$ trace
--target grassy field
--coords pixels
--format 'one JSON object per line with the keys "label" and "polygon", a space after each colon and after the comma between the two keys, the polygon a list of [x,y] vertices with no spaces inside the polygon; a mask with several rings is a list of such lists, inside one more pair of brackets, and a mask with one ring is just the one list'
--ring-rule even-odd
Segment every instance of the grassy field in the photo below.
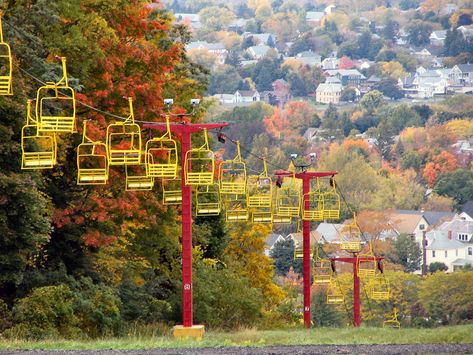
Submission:
{"label": "grassy field", "polygon": [[363,327],[359,329],[347,328],[327,328],[307,330],[289,330],[259,331],[255,329],[247,329],[231,333],[217,332],[208,332],[202,341],[192,340],[178,341],[169,336],[165,337],[129,337],[105,339],[79,341],[63,340],[55,340],[32,342],[28,341],[0,339],[0,350],[25,349],[59,349],[63,350],[118,349],[139,349],[162,348],[233,346],[299,345],[322,344],[388,344],[451,343],[473,343],[473,325],[464,325],[460,326],[442,327],[432,329],[400,329],[402,330]]}

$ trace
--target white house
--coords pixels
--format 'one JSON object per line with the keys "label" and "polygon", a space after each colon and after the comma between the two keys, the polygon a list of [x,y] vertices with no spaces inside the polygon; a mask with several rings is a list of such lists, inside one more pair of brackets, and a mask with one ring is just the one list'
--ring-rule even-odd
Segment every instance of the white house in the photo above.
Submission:
{"label": "white house", "polygon": [[430,34],[429,38],[432,45],[444,45],[444,43],[446,36],[447,31],[445,30],[437,30],[439,31],[434,31]]}
{"label": "white house", "polygon": [[205,41],[194,41],[186,45],[186,51],[189,51],[195,49],[204,49],[213,54],[217,57],[219,64],[223,64],[228,54],[228,51],[222,43],[218,42],[213,43],[209,43]]}
{"label": "white house", "polygon": [[332,70],[337,69],[339,65],[339,61],[337,58],[333,57],[328,57],[324,59],[321,64],[321,68],[324,70]]}
{"label": "white house", "polygon": [[341,84],[320,83],[316,90],[316,101],[320,103],[328,104],[332,103],[337,105],[340,101],[341,95],[343,88]]}
{"label": "white house", "polygon": [[198,14],[190,13],[175,13],[176,22],[181,22],[185,24],[187,24],[193,29],[198,29],[202,27],[200,20],[200,18]]}
{"label": "white house", "polygon": [[427,266],[435,262],[440,262],[445,264],[450,272],[458,268],[464,267],[467,264],[473,264],[473,244],[469,243],[461,242],[457,239],[454,238],[452,231],[446,231],[437,230],[427,233],[428,244],[426,248],[426,258]]}
{"label": "white house", "polygon": [[258,45],[256,46],[252,46],[250,47],[246,50],[249,55],[254,59],[259,59],[257,60],[264,58],[272,48],[266,45]]}
{"label": "white house", "polygon": [[233,102],[234,103],[246,103],[257,102],[261,100],[261,98],[259,92],[255,90],[254,91],[250,90],[237,90],[234,95]]}
{"label": "white house", "polygon": [[457,64],[459,65],[455,65],[452,69],[452,77],[454,81],[455,85],[465,86],[469,86],[473,85],[473,64]]}

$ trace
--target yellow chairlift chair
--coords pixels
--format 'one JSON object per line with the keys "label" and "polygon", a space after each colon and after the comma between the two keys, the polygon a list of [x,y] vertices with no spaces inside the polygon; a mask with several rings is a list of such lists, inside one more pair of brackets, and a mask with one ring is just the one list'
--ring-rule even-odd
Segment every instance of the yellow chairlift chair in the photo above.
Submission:
{"label": "yellow chairlift chair", "polygon": [[222,195],[223,203],[225,211],[225,217],[227,222],[245,222],[249,220],[249,212],[247,206],[247,199],[246,195],[241,195],[237,194],[233,195],[224,194]]}
{"label": "yellow chairlift chair", "polygon": [[209,148],[207,130],[203,129],[204,133],[205,142],[201,147],[192,149],[186,152],[184,169],[185,179],[185,185],[198,186],[211,185],[214,183],[215,163],[214,153]]}
{"label": "yellow chairlift chair", "polygon": [[57,155],[57,145],[55,133],[49,134],[40,134],[37,123],[31,116],[31,104],[32,100],[28,100],[27,105],[27,114],[26,125],[23,126],[21,133],[22,164],[21,169],[44,169],[53,168],[56,163]]}
{"label": "yellow chairlift chair", "polygon": [[4,42],[3,33],[2,19],[2,15],[0,13],[0,95],[13,95],[12,77],[13,65],[12,60],[11,49],[8,43]]}
{"label": "yellow chairlift chair", "polygon": [[136,165],[140,164],[142,159],[141,142],[141,129],[139,125],[135,123],[132,98],[128,98],[130,114],[128,118],[124,121],[117,122],[110,124],[107,128],[106,143],[108,151],[108,157],[109,165]]}
{"label": "yellow chairlift chair", "polygon": [[357,214],[353,213],[353,220],[348,224],[343,226],[341,233],[341,249],[353,253],[357,253],[361,251],[361,237],[362,233],[357,223],[356,219],[356,215]]}
{"label": "yellow chairlift chair", "polygon": [[370,241],[369,245],[369,249],[367,253],[363,254],[359,254],[357,257],[357,262],[358,276],[363,279],[371,279],[375,277],[377,269],[377,262],[372,250],[372,244]]}
{"label": "yellow chairlift chair", "polygon": [[236,157],[232,160],[227,160],[222,162],[219,167],[219,171],[218,176],[219,178],[220,194],[242,195],[246,194],[246,178],[247,174],[246,169],[246,164],[242,161],[241,157],[240,148],[240,144],[238,140],[236,143],[237,149],[237,153]]}
{"label": "yellow chairlift chair", "polygon": [[300,216],[301,206],[301,192],[300,194],[301,187],[299,181],[293,177],[291,178],[287,178],[285,183],[283,179],[283,183],[281,187],[276,189],[276,196],[275,211],[273,220],[281,220],[277,223],[291,223],[292,219]]}
{"label": "yellow chairlift chair", "polygon": [[331,177],[330,182],[331,189],[323,194],[323,220],[336,220],[340,219],[340,208],[341,210],[340,201],[340,196],[336,190],[336,185],[335,180]]}
{"label": "yellow chairlift chair", "polygon": [[370,280],[368,284],[369,290],[369,295],[371,299],[378,301],[385,301],[390,299],[390,286],[388,281],[381,275],[379,274]]}
{"label": "yellow chairlift chair", "polygon": [[36,107],[36,118],[41,132],[66,133],[72,133],[76,131],[76,110],[75,91],[69,86],[68,81],[66,62],[66,58],[61,57],[63,76],[58,82],[48,82],[37,90]]}
{"label": "yellow chairlift chair", "polygon": [[107,158],[107,146],[103,143],[91,140],[87,135],[86,130],[86,121],[83,122],[83,135],[82,142],[77,149],[77,166],[78,170],[77,183],[79,185],[96,185],[105,184],[108,182],[109,174],[109,168]]}
{"label": "yellow chairlift chair", "polygon": [[196,198],[196,216],[217,216],[220,214],[222,207],[220,195],[219,191],[219,187],[216,183],[212,185],[200,186],[197,187]]}
{"label": "yellow chairlift chair", "polygon": [[177,177],[178,169],[178,153],[176,140],[172,139],[169,120],[169,115],[166,115],[166,133],[160,137],[150,139],[146,144],[146,155],[145,157],[148,170],[147,173],[149,177],[168,179],[174,179]]}
{"label": "yellow chairlift chair", "polygon": [[383,322],[383,327],[386,328],[393,328],[400,329],[401,327],[401,325],[398,319],[398,312],[397,308],[393,308],[393,314],[388,316],[389,318]]}
{"label": "yellow chairlift chair", "polygon": [[147,170],[146,163],[135,165],[126,165],[125,169],[126,171],[126,191],[148,191],[153,189],[154,185],[154,178],[147,175]]}
{"label": "yellow chairlift chair", "polygon": [[313,276],[315,284],[327,284],[331,283],[333,270],[332,269],[332,262],[328,259],[320,258],[319,253],[319,246],[317,243],[316,250],[316,254],[314,266],[314,274]]}
{"label": "yellow chairlift chair", "polygon": [[252,175],[248,176],[247,183],[247,207],[251,209],[252,208],[266,208],[271,210],[272,206],[272,179],[268,176],[267,169],[266,160],[263,160],[263,171],[258,175]]}
{"label": "yellow chairlift chair", "polygon": [[[181,188],[180,179],[175,179],[173,180],[168,180],[170,181],[163,180],[162,182],[163,194],[163,204],[166,205],[178,205],[182,204],[182,192]],[[165,187],[168,183],[173,185],[174,186],[171,186]],[[174,185],[179,185],[177,187]]]}
{"label": "yellow chairlift chair", "polygon": [[272,208],[262,207],[256,207],[251,209],[251,218],[252,222],[257,223],[267,223],[272,224],[273,222],[273,213]]}
{"label": "yellow chairlift chair", "polygon": [[320,188],[320,182],[317,177],[314,190],[308,193],[304,194],[302,204],[302,220],[311,221],[323,221],[324,217],[324,201],[323,197],[324,195]]}
{"label": "yellow chairlift chair", "polygon": [[[298,220],[297,233],[294,235],[300,236],[300,242],[294,240],[294,259],[302,259],[303,257],[303,234],[301,226],[300,220]],[[317,242],[311,232],[310,239],[310,258],[312,259],[314,256],[314,247]]]}
{"label": "yellow chairlift chair", "polygon": [[345,298],[341,288],[338,281],[339,280],[333,279],[329,284],[327,291],[327,298],[326,300],[327,304],[341,304],[345,302]]}

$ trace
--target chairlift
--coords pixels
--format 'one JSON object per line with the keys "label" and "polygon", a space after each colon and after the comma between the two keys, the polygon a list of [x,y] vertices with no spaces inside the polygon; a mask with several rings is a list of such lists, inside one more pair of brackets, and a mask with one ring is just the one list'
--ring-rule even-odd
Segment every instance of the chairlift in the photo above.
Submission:
{"label": "chairlift", "polygon": [[353,213],[353,220],[348,224],[344,226],[341,232],[341,249],[349,252],[356,253],[360,252],[361,248],[361,237],[362,233],[357,223],[356,219],[356,215],[357,214]]}
{"label": "chairlift", "polygon": [[340,196],[336,190],[336,185],[335,181],[332,177],[330,180],[331,190],[323,194],[323,220],[336,220],[340,219],[340,208],[341,210],[340,201]]}
{"label": "chairlift", "polygon": [[196,199],[196,216],[218,216],[220,213],[222,208],[220,196],[219,188],[217,184],[201,186],[197,186]]}
{"label": "chairlift", "polygon": [[313,274],[315,284],[329,284],[332,280],[332,272],[333,274],[332,262],[331,260],[325,259],[319,257],[319,246],[317,243],[316,248],[316,254],[314,266],[314,276]]}
{"label": "chairlift", "polygon": [[227,222],[244,222],[248,221],[249,217],[249,212],[247,206],[247,199],[246,195],[242,195],[238,194],[232,195],[226,194],[222,195],[225,212],[225,218]]}
{"label": "chairlift", "polygon": [[8,96],[13,95],[12,75],[13,69],[12,57],[11,53],[11,49],[8,43],[4,42],[3,33],[2,19],[0,14],[0,95],[4,96]]}
{"label": "chairlift", "polygon": [[132,98],[128,98],[130,114],[126,120],[113,123],[107,126],[106,144],[108,149],[108,157],[109,165],[137,165],[141,163],[141,129],[139,125],[135,123]]}
{"label": "chairlift", "polygon": [[180,180],[177,179],[173,180],[168,180],[170,181],[163,180],[162,182],[163,194],[163,204],[166,205],[178,205],[182,204],[182,191],[180,187],[180,183],[178,188],[174,187],[167,187],[165,186],[169,183],[176,182],[180,182]]}
{"label": "chairlift", "polygon": [[61,57],[63,77],[57,82],[48,82],[37,90],[36,107],[36,118],[38,122],[39,132],[66,133],[72,133],[76,131],[76,108],[75,93],[74,89],[69,86],[66,63],[66,57]]}
{"label": "chairlift", "polygon": [[370,241],[369,246],[369,251],[365,254],[359,254],[357,257],[357,262],[358,276],[361,278],[368,279],[372,278],[376,275],[376,271],[378,267],[378,264],[376,258],[373,253],[372,248],[372,244]]}
{"label": "chairlift", "polygon": [[166,133],[160,137],[150,139],[146,144],[146,155],[145,157],[148,170],[147,172],[148,176],[156,178],[174,179],[177,177],[178,169],[178,153],[176,140],[172,139],[169,120],[169,115],[166,115]]}
{"label": "chairlift", "polygon": [[77,166],[78,170],[77,183],[79,185],[98,185],[107,183],[109,176],[109,168],[107,158],[107,146],[103,143],[91,140],[87,135],[86,130],[86,121],[83,122],[83,133],[82,142],[77,149]]}
{"label": "chairlift", "polygon": [[302,207],[302,219],[308,221],[323,221],[324,217],[324,195],[321,191],[319,177],[316,180],[316,185],[314,190],[308,193],[304,194],[303,198]]}
{"label": "chairlift", "polygon": [[31,116],[31,104],[32,100],[28,100],[27,105],[27,114],[26,125],[22,126],[21,137],[22,161],[21,169],[44,169],[53,168],[56,163],[57,157],[57,143],[55,134],[40,134],[37,122]]}
{"label": "chairlift", "polygon": [[267,169],[266,160],[263,160],[263,171],[258,175],[252,175],[248,176],[247,183],[247,208],[260,208],[269,209],[272,214],[272,179],[268,176]]}
{"label": "chairlift", "polygon": [[154,185],[154,178],[147,175],[147,170],[146,163],[135,165],[125,165],[126,175],[126,191],[148,191],[153,189]]}
{"label": "chairlift", "polygon": [[[305,256],[304,255],[303,234],[301,226],[300,220],[298,220],[297,233],[298,237],[300,234],[301,238],[301,242],[297,244],[295,239],[294,241],[294,259],[301,259]],[[310,258],[311,260],[314,256],[314,247],[316,243],[311,232],[310,237]],[[317,252],[318,254],[318,249]]]}
{"label": "chairlift", "polygon": [[328,304],[341,304],[345,302],[345,298],[341,288],[337,279],[330,281],[327,291],[327,295],[326,302]]}
{"label": "chairlift", "polygon": [[393,314],[388,316],[389,318],[383,322],[383,328],[393,328],[400,329],[401,327],[401,325],[398,319],[398,312],[397,308],[393,308]]}
{"label": "chairlift", "polygon": [[271,208],[263,207],[256,207],[251,210],[251,221],[254,223],[269,223],[269,224],[273,223],[273,213]]}
{"label": "chairlift", "polygon": [[237,153],[236,157],[232,160],[227,160],[222,162],[219,167],[219,171],[218,175],[219,177],[220,193],[223,194],[242,195],[246,194],[246,164],[242,161],[241,157],[240,148],[240,144],[238,140],[236,143],[237,149]]}
{"label": "chairlift", "polygon": [[301,196],[300,191],[301,189],[299,181],[294,177],[287,178],[280,188],[276,189],[276,202],[275,215],[282,217],[284,216],[289,217],[299,217],[301,208]]}
{"label": "chairlift", "polygon": [[205,142],[201,147],[192,149],[186,152],[185,157],[184,171],[185,179],[185,184],[195,186],[211,185],[214,183],[215,163],[214,153],[209,148],[207,130],[203,128],[204,134]]}
{"label": "chairlift", "polygon": [[388,280],[387,280],[383,277],[379,275],[370,280],[370,281],[368,285],[370,298],[377,301],[382,301],[389,300],[390,298],[390,286]]}

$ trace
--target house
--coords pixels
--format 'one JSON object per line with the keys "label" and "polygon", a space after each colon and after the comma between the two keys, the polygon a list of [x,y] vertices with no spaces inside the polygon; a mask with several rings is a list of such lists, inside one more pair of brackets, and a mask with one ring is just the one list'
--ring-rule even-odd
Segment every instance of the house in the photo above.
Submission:
{"label": "house", "polygon": [[464,38],[468,38],[473,37],[473,28],[470,24],[469,26],[461,26],[456,29],[461,32],[463,34]]}
{"label": "house", "polygon": [[234,95],[233,102],[234,103],[246,103],[257,102],[261,100],[261,98],[259,92],[255,90],[237,90]]}
{"label": "house", "polygon": [[176,19],[176,22],[185,24],[188,26],[192,29],[196,30],[201,28],[202,26],[200,20],[200,18],[198,14],[190,13],[175,13],[174,15]]}
{"label": "house", "polygon": [[290,84],[285,80],[281,78],[276,80],[272,83],[273,93],[275,94],[277,102],[281,106],[285,105],[292,97],[292,95],[290,89]]}
{"label": "house", "polygon": [[432,98],[435,96],[447,94],[447,90],[452,80],[452,75],[451,71],[438,69],[436,70],[426,69],[421,67],[417,69],[416,73],[409,73],[405,78],[400,78],[398,84],[403,90],[406,96],[412,98]]}
{"label": "house", "polygon": [[240,18],[238,18],[233,21],[229,23],[227,28],[229,32],[243,33],[244,28],[246,24],[249,20]]}
{"label": "house", "polygon": [[325,16],[325,13],[323,12],[310,11],[306,12],[306,24],[312,27],[318,27],[321,25],[322,21]]}
{"label": "house", "polygon": [[186,45],[186,51],[190,51],[196,49],[202,50],[203,49],[207,50],[208,52],[213,54],[217,57],[219,64],[223,64],[228,54],[228,52],[224,45],[222,43],[218,42],[213,43],[209,43],[205,41],[194,41]]}
{"label": "house", "polygon": [[[295,248],[302,248],[303,244],[303,233],[301,232],[297,232],[295,233],[291,233],[287,235],[285,239],[288,240],[293,240]],[[320,239],[320,235],[315,230],[310,232],[310,241],[311,249],[313,249]]]}
{"label": "house", "polygon": [[356,69],[336,69],[334,70],[325,70],[325,74],[330,77],[337,77],[341,82],[342,86],[356,86],[360,85],[362,81],[366,80],[366,77]]}
{"label": "house", "polygon": [[256,34],[253,33],[249,34],[244,34],[252,37],[256,44],[263,45],[268,45],[273,44],[273,47],[276,42],[276,36],[270,33],[264,33]]}
{"label": "house", "polygon": [[274,248],[276,243],[285,241],[286,240],[282,235],[278,234],[270,234],[267,238],[265,242],[264,254],[269,257],[271,252]]}
{"label": "house", "polygon": [[327,15],[331,14],[335,9],[337,7],[334,5],[329,5],[325,7],[324,12]]}
{"label": "house", "polygon": [[335,57],[328,57],[324,59],[321,64],[321,68],[324,70],[333,70],[338,68],[338,66],[339,60]]}
{"label": "house", "polygon": [[321,236],[320,243],[340,243],[340,237],[339,233],[343,228],[343,224],[339,224],[322,222],[317,226],[316,232]]}
{"label": "house", "polygon": [[264,58],[268,53],[271,49],[272,48],[266,45],[258,45],[256,46],[252,46],[250,47],[246,50],[249,55],[254,59],[258,59],[257,60]]}
{"label": "house", "polygon": [[430,44],[433,45],[439,46],[443,46],[446,38],[447,31],[445,30],[437,30],[439,31],[434,31],[430,34],[429,38],[430,40]]}
{"label": "house", "polygon": [[432,227],[446,220],[453,218],[454,213],[450,212],[436,211],[425,211],[403,210],[395,210],[390,217],[390,224],[397,235],[402,234],[406,234],[410,236],[419,243],[421,243],[424,231],[425,233],[429,227]]}
{"label": "house", "polygon": [[453,81],[454,81],[454,85],[465,86],[469,86],[473,85],[473,64],[458,64],[453,67],[451,73]]}
{"label": "house", "polygon": [[426,250],[426,264],[429,265],[435,262],[439,262],[443,263],[448,267],[448,271],[450,272],[463,267],[468,264],[473,264],[473,244],[461,242],[454,238],[452,231],[444,231],[436,230],[427,233],[428,243]]}
{"label": "house", "polygon": [[411,51],[413,55],[417,57],[417,59],[423,61],[427,60],[431,60],[432,58],[441,56],[442,55],[444,50],[442,45],[429,45],[428,46],[422,47],[412,48]]}
{"label": "house", "polygon": [[321,56],[309,50],[310,51],[306,51],[298,53],[295,57],[295,59],[301,62],[305,65],[314,66],[321,66],[322,58]]}
{"label": "house", "polygon": [[320,83],[316,90],[316,101],[320,103],[328,104],[332,103],[335,104],[339,104],[341,95],[343,88],[341,84],[336,84]]}

